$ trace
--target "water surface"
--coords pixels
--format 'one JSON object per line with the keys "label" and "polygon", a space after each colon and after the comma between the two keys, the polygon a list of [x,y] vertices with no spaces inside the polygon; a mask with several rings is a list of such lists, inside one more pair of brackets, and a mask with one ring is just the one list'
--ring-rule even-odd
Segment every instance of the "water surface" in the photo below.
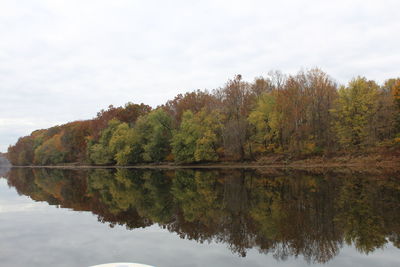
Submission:
{"label": "water surface", "polygon": [[0,266],[86,266],[107,262],[124,261],[146,263],[159,267],[178,266],[400,266],[400,173],[388,171],[377,171],[370,173],[341,170],[304,171],[260,170],[141,170],[113,169],[77,170],[45,169],[11,169],[0,182]]}

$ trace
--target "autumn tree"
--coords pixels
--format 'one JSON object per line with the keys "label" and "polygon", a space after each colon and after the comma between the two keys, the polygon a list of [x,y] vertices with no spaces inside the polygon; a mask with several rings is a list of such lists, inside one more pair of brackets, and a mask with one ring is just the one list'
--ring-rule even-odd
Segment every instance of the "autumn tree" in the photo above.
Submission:
{"label": "autumn tree", "polygon": [[[255,102],[254,94],[252,94],[250,85],[246,82],[242,81],[242,75],[236,75],[233,79],[228,81],[224,88],[217,90],[216,93],[222,104],[222,111],[225,116],[226,120],[222,134],[225,150],[227,153],[240,160],[244,160],[246,155],[245,148],[248,136],[248,124],[247,117],[251,110]],[[247,152],[251,152],[250,148]]]}
{"label": "autumn tree", "polygon": [[[396,79],[389,79],[378,89],[378,93],[376,97],[376,112],[372,119],[368,124],[373,128],[371,130],[374,137],[377,141],[382,141],[392,139],[397,134],[400,120],[399,112],[400,114],[400,105],[397,105],[396,101],[396,97],[393,93],[396,89]],[[399,89],[400,87],[400,81],[399,83]]]}
{"label": "autumn tree", "polygon": [[129,102],[123,107],[115,107],[111,104],[106,110],[102,109],[92,121],[91,125],[93,138],[97,141],[100,136],[100,132],[108,126],[108,122],[113,119],[116,119],[122,122],[126,122],[132,126],[140,116],[143,116],[147,114],[151,111],[151,107],[142,103],[143,104],[136,104]]}
{"label": "autumn tree", "polygon": [[8,149],[7,157],[13,165],[29,165],[33,164],[34,154],[34,140],[31,136],[27,136],[25,137],[21,137],[18,141],[14,146],[10,146]]}
{"label": "autumn tree", "polygon": [[197,91],[190,92],[183,94],[179,94],[172,100],[167,101],[162,107],[171,117],[175,126],[179,126],[184,112],[189,110],[193,113],[200,112],[203,108],[209,111],[216,108],[218,104],[218,101],[215,96],[211,94],[207,91],[195,90]]}
{"label": "autumn tree", "polygon": [[154,110],[148,105],[131,103],[118,107],[111,105],[106,109],[99,112],[96,117],[90,120],[73,122],[35,131],[28,136],[19,139],[15,145],[9,147],[7,156],[14,165],[27,165],[31,164],[88,163],[107,165],[111,164],[126,165],[144,162],[156,162],[167,161],[190,162],[225,160],[254,160],[269,153],[280,154],[287,158],[321,155],[331,155],[347,148],[364,148],[376,145],[397,147],[400,142],[400,79],[389,79],[381,86],[360,76],[338,90],[336,83],[331,77],[319,69],[311,69],[292,75],[286,75],[278,71],[273,71],[250,82],[243,81],[241,75],[237,75],[221,88],[212,91],[198,90],[179,95]]}
{"label": "autumn tree", "polygon": [[[394,110],[395,129],[394,130],[396,134],[400,134],[400,78],[396,78],[398,79],[390,79],[386,81],[383,87],[386,95],[390,92],[392,97],[392,101],[394,102],[392,107]],[[388,95],[387,98],[389,98]]]}
{"label": "autumn tree", "polygon": [[318,69],[313,69],[301,75],[304,79],[305,89],[307,95],[309,99],[309,105],[307,108],[307,123],[311,132],[310,134],[310,138],[315,145],[320,149],[332,150],[335,140],[334,131],[332,125],[334,119],[332,115],[331,111],[337,98],[337,85],[327,74]]}
{"label": "autumn tree", "polygon": [[71,123],[67,124],[62,127],[61,136],[61,145],[65,153],[65,162],[84,162],[86,154],[87,146],[87,138],[90,134],[89,127],[91,122],[87,121],[78,121]]}

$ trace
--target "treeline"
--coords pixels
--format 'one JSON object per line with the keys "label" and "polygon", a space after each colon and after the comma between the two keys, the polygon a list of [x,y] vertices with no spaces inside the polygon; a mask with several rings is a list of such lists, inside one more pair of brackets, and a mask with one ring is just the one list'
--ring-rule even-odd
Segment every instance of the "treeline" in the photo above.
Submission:
{"label": "treeline", "polygon": [[241,76],[237,75],[223,86],[210,92],[198,90],[178,96],[155,109],[147,105],[129,103],[122,107],[111,107],[98,113],[93,120],[77,121],[43,130],[34,131],[30,136],[20,138],[16,144],[8,148],[8,158],[15,165],[47,165],[65,163],[80,163],[100,165],[123,165],[171,161],[182,163],[255,160],[262,156],[279,154],[291,157],[307,157],[317,155],[331,156],[342,151],[362,151],[371,147],[383,146],[387,148],[400,146],[400,78],[390,79],[379,85],[374,81],[361,77],[354,78],[345,86],[339,86],[330,76],[318,69],[302,71],[294,75],[285,75],[278,71],[271,72],[265,77],[258,77],[252,82],[243,81]]}
{"label": "treeline", "polygon": [[0,153],[0,167],[5,166],[6,166],[10,165],[9,160],[8,162],[7,157],[5,153]]}

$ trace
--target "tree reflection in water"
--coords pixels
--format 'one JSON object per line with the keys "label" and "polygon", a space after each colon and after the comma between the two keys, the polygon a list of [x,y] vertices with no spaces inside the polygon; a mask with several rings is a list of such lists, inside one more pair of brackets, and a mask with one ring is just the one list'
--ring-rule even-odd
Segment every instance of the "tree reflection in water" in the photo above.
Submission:
{"label": "tree reflection in water", "polygon": [[332,171],[311,172],[301,171],[283,171],[271,170],[267,173],[253,170],[194,170],[190,169],[168,170],[106,169],[82,170],[38,169],[13,169],[7,175],[8,183],[16,188],[19,194],[26,195],[37,201],[45,201],[50,204],[79,211],[90,211],[98,216],[98,220],[111,226],[125,225],[128,230],[156,224],[177,234],[182,238],[204,242],[225,242],[233,252],[245,258],[247,249],[256,248],[262,253],[272,253],[277,259],[284,260],[291,256],[303,255],[308,262],[325,263],[338,254],[343,244],[354,245],[360,253],[368,253],[390,242],[400,249],[400,173],[385,173],[367,174],[358,172]]}

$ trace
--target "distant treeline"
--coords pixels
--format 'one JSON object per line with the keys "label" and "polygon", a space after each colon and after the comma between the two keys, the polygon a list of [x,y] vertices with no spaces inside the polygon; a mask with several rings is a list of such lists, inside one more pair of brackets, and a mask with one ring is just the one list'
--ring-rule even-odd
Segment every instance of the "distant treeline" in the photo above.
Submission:
{"label": "distant treeline", "polygon": [[9,166],[10,164],[10,162],[9,162],[5,153],[0,153],[0,167],[3,166]]}
{"label": "distant treeline", "polygon": [[8,158],[15,165],[48,165],[64,163],[80,163],[100,165],[121,165],[173,161],[180,163],[209,162],[244,160],[254,160],[260,157],[270,155],[285,155],[291,157],[306,157],[318,155],[333,155],[340,152],[362,151],[372,147],[394,148],[400,146],[400,78],[389,79],[380,86],[374,81],[361,77],[354,78],[345,86],[340,86],[329,76],[317,68],[307,71],[302,71],[294,75],[285,75],[278,71],[271,72],[265,77],[257,77],[252,83],[243,81],[241,75],[236,76],[222,87],[209,92],[199,90],[179,95],[153,110],[149,105],[128,103],[123,107],[110,106],[107,110],[101,110],[94,119],[69,123],[47,129],[34,131],[30,136],[20,138],[16,144],[8,148]]}

